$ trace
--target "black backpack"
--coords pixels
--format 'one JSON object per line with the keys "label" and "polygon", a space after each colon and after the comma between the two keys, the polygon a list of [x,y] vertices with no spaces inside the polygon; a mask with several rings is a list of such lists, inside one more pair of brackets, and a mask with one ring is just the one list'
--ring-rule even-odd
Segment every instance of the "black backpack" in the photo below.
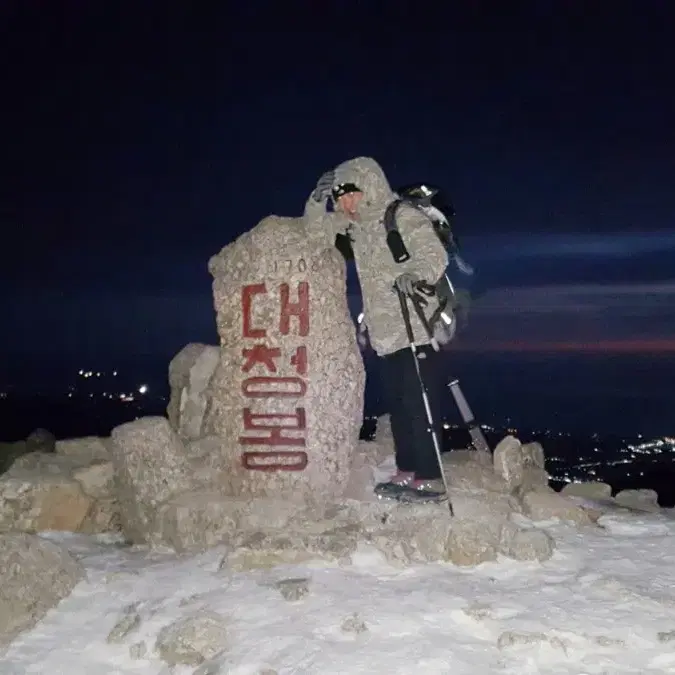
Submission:
{"label": "black backpack", "polygon": [[[395,242],[392,247],[390,232],[397,231],[395,220],[396,212],[399,206],[404,203],[420,210],[431,220],[434,230],[451,257],[457,255],[459,248],[458,240],[452,229],[455,213],[454,206],[441,195],[440,189],[425,183],[417,183],[395,190],[399,197],[388,206],[384,218],[384,225],[388,235],[388,243],[396,262],[403,262],[410,257],[402,242]],[[347,261],[353,260],[353,252],[348,234],[342,232],[336,236],[335,245]]]}
{"label": "black backpack", "polygon": [[[449,258],[463,274],[469,275],[473,274],[473,269],[463,261],[459,254],[460,246],[453,227],[456,213],[452,203],[446,199],[439,188],[426,183],[416,183],[399,188],[395,192],[400,196],[388,206],[385,212],[383,224],[387,234],[387,244],[396,263],[402,263],[411,258],[396,224],[396,214],[399,207],[404,204],[413,207],[425,215],[430,221],[437,236],[446,250]],[[446,341],[452,339],[456,328],[466,326],[470,304],[470,295],[467,289],[456,288],[446,272],[439,282],[429,290],[438,298],[439,307],[429,322],[443,330],[450,328],[451,332]],[[339,234],[336,238],[335,244],[347,261],[353,259],[353,252],[348,234]]]}

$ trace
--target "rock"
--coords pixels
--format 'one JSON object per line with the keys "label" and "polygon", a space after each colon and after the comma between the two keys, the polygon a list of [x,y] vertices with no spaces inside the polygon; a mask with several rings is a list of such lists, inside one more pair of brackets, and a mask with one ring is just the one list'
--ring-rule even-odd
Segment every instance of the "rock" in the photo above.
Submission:
{"label": "rock", "polygon": [[510,518],[514,514],[520,514],[522,510],[517,499],[511,495],[485,490],[450,490],[455,515],[452,521],[452,530],[449,543],[449,560],[457,565],[464,566],[476,565],[485,562],[496,560],[499,553],[507,555],[511,554],[511,540],[517,529]]}
{"label": "rock", "polygon": [[523,466],[522,482],[517,491],[519,495],[523,495],[529,492],[544,492],[549,493],[553,491],[549,484],[550,478],[546,470],[536,466],[530,465]]}
{"label": "rock", "polygon": [[34,471],[11,470],[0,479],[0,532],[24,532],[33,533],[50,530],[78,532],[86,528],[88,516],[96,500],[84,494],[80,483],[66,476],[55,474],[43,474]]}
{"label": "rock", "polygon": [[111,644],[117,644],[123,642],[129,634],[136,630],[140,626],[141,618],[137,610],[139,603],[134,603],[126,608],[123,614],[108,635],[107,642]]}
{"label": "rock", "polygon": [[17,459],[9,470],[0,480],[0,531],[12,531],[37,532],[43,530],[62,530],[87,533],[98,533],[119,529],[119,509],[114,494],[112,462],[92,459],[92,453],[50,454],[34,452]]}
{"label": "rock", "polygon": [[66,550],[54,543],[33,535],[21,533],[0,534],[0,632],[0,645],[9,644],[19,633],[32,627],[41,620],[46,613],[70,593],[77,583],[85,577],[84,569]]}
{"label": "rock", "polygon": [[129,647],[129,654],[130,658],[134,660],[138,660],[146,658],[148,650],[147,646],[145,642],[141,641],[133,644]]}
{"label": "rock", "polygon": [[51,453],[55,452],[56,444],[56,438],[52,433],[44,429],[40,428],[33,431],[26,439],[26,446],[25,448],[27,453],[36,452],[47,453]]}
{"label": "rock", "polygon": [[98,461],[87,466],[75,467],[72,470],[72,476],[82,487],[84,493],[95,499],[110,499],[114,497],[114,476],[112,462],[108,461]]}
{"label": "rock", "polygon": [[451,522],[447,505],[429,505],[401,504],[379,501],[372,503],[352,504],[353,512],[348,515],[349,522],[357,522],[362,533],[360,539],[368,543],[381,552],[390,564],[405,566],[409,564],[448,560],[448,542],[451,526]]}
{"label": "rock", "polygon": [[277,531],[262,530],[255,532],[239,532],[231,541],[232,550],[221,562],[220,568],[238,571],[253,569],[266,569],[285,564],[295,564],[312,560],[345,561],[355,552],[358,541],[358,527],[353,524],[340,525],[330,521],[307,523],[304,529],[289,529],[283,532]]}
{"label": "rock", "polygon": [[532,520],[541,521],[555,518],[582,526],[592,524],[592,521],[585,509],[559,493],[551,492],[529,492],[523,496],[523,503],[525,512]]}
{"label": "rock", "polygon": [[545,454],[542,445],[538,442],[531,442],[522,445],[521,451],[523,460],[525,466],[535,467],[544,470],[546,469],[545,462]]}
{"label": "rock", "polygon": [[675,642],[675,630],[669,631],[657,632],[657,638],[660,643],[668,643]]}
{"label": "rock", "polygon": [[490,560],[494,560],[502,550],[505,539],[504,529],[515,530],[515,526],[510,522],[510,515],[521,511],[518,501],[510,495],[486,490],[466,490],[451,488],[451,495],[455,516],[450,518],[447,504],[433,504],[421,505],[380,502],[370,504],[350,503],[350,512],[340,517],[350,522],[357,521],[363,533],[361,538],[379,550],[390,563],[401,565],[440,561],[449,561],[459,565],[473,565]]}
{"label": "rock", "polygon": [[623,507],[648,512],[656,512],[660,511],[660,507],[658,503],[658,494],[654,490],[646,489],[639,489],[635,490],[623,490],[617,493],[615,497],[616,503]]}
{"label": "rock", "polygon": [[378,473],[380,464],[393,454],[393,449],[377,441],[359,441],[356,451],[353,456],[348,480],[342,498],[368,502],[378,501],[373,489],[377,481],[376,477]]}
{"label": "rock", "polygon": [[495,472],[493,465],[492,457],[487,453],[470,450],[454,450],[443,454],[443,464],[446,476],[450,485],[455,488],[468,490],[477,489],[490,490],[496,492],[506,493],[510,491],[510,487],[506,480]]}
{"label": "rock", "polygon": [[496,447],[493,454],[494,468],[496,473],[505,480],[511,490],[518,488],[522,484],[523,478],[524,458],[520,441],[513,436],[509,435],[502,439]]}
{"label": "rock", "polygon": [[254,531],[266,528],[282,529],[301,511],[301,507],[293,502],[275,499],[255,498],[240,498],[228,497],[216,491],[205,492],[199,491],[185,493],[169,500],[158,507],[153,525],[151,529],[153,543],[169,546],[179,552],[190,551],[195,552],[229,542],[232,535],[239,531]]}
{"label": "rock", "polygon": [[170,424],[183,440],[196,440],[209,434],[204,424],[211,400],[209,386],[220,357],[219,347],[195,343],[186,345],[174,358],[169,365],[169,381],[171,393],[167,413]]}
{"label": "rock", "polygon": [[192,473],[195,484],[205,491],[217,491],[223,494],[232,495],[233,491],[231,476],[225,460],[226,452],[223,439],[212,434],[199,439],[190,440],[185,442],[185,449],[186,455],[192,467]]}
{"label": "rock", "polygon": [[227,625],[223,617],[212,611],[202,611],[176,621],[162,629],[157,638],[156,647],[161,659],[170,666],[182,665],[197,666],[207,660],[214,658],[226,648],[228,639]]}
{"label": "rock", "polygon": [[153,545],[165,544],[179,552],[191,551],[196,552],[227,542],[237,528],[236,509],[230,500],[219,493],[197,493],[189,492],[171,499],[159,506],[153,523],[149,530]]}
{"label": "rock", "polygon": [[221,437],[235,495],[293,498],[310,503],[328,503],[340,497],[345,490],[361,429],[365,375],[347,303],[345,265],[339,253],[332,248],[323,249],[306,233],[304,220],[269,216],[210,260],[221,358],[210,386],[213,396],[209,422],[217,435]]}
{"label": "rock", "polygon": [[306,596],[309,592],[309,578],[290,578],[278,581],[275,585],[280,592],[283,598],[289,601],[297,601]]}
{"label": "rock", "polygon": [[358,613],[354,613],[344,618],[341,624],[341,630],[343,633],[354,634],[360,634],[368,632],[368,628],[365,622],[361,618]]}
{"label": "rock", "polygon": [[90,508],[86,519],[80,527],[79,531],[84,534],[96,534],[110,532],[121,532],[122,528],[119,503],[115,497],[110,499],[100,499],[95,501]]}
{"label": "rock", "polygon": [[547,635],[543,633],[535,632],[511,631],[505,631],[499,635],[497,643],[498,649],[502,650],[513,647],[527,646],[540,644],[544,643],[562,651],[567,654],[568,645],[564,641],[557,637]]}
{"label": "rock", "polygon": [[97,461],[110,461],[109,446],[110,440],[95,436],[60,440],[56,442],[56,454],[66,456],[80,458],[82,464],[91,464]]}
{"label": "rock", "polygon": [[503,542],[502,552],[510,558],[521,561],[537,561],[542,562],[551,558],[554,551],[555,545],[551,536],[546,532],[542,530],[532,529],[518,529]]}
{"label": "rock", "polygon": [[495,536],[486,536],[480,523],[469,520],[463,520],[453,524],[448,544],[448,553],[447,560],[458,566],[473,566],[483,563],[497,560],[499,548],[499,539]]}
{"label": "rock", "polygon": [[572,497],[578,497],[591,500],[604,501],[612,498],[612,489],[610,485],[602,482],[572,482],[565,485],[561,491],[561,495]]}
{"label": "rock", "polygon": [[170,427],[167,419],[163,417],[144,417],[117,427],[112,430],[110,447],[123,532],[131,543],[144,543],[148,541],[155,521],[157,507],[162,503],[184,492],[189,492],[194,485],[191,466],[185,453],[185,448],[177,435]]}

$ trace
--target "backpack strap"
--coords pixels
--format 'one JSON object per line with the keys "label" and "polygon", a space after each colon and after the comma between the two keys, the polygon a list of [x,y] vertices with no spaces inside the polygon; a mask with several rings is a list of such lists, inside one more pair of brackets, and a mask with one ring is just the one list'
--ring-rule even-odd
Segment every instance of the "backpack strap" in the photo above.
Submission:
{"label": "backpack strap", "polygon": [[383,219],[383,223],[386,233],[386,241],[392,255],[396,263],[403,263],[410,259],[410,255],[399,231],[396,222],[396,212],[404,200],[398,198],[391,202],[386,208]]}
{"label": "backpack strap", "polygon": [[386,208],[383,223],[387,234],[392,231],[398,229],[396,223],[396,214],[398,207],[402,204],[403,200],[399,198],[397,198],[390,203]]}

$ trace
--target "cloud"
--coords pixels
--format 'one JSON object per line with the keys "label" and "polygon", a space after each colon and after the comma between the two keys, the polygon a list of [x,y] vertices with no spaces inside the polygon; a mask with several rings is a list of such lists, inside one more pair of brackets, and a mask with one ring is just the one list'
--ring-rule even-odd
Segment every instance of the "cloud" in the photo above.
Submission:
{"label": "cloud", "polygon": [[675,335],[675,281],[665,283],[639,284],[577,284],[523,287],[505,287],[490,291],[476,301],[472,309],[469,327],[462,340],[462,348],[481,350],[527,351],[631,352],[664,353],[672,352]]}
{"label": "cloud", "polygon": [[544,285],[525,287],[504,287],[488,291],[477,303],[475,309],[477,313],[514,313],[530,312],[537,313],[594,312],[606,310],[614,310],[653,313],[657,308],[675,316],[675,281],[662,283],[616,284],[568,284]]}
{"label": "cloud", "polygon": [[621,259],[638,255],[661,254],[665,252],[675,252],[675,233],[668,231],[653,231],[638,233],[619,232],[601,235],[593,234],[562,234],[498,235],[489,237],[489,247],[485,247],[485,237],[467,235],[464,239],[467,246],[475,250],[482,260],[486,261],[490,260],[539,258],[551,256],[568,258]]}

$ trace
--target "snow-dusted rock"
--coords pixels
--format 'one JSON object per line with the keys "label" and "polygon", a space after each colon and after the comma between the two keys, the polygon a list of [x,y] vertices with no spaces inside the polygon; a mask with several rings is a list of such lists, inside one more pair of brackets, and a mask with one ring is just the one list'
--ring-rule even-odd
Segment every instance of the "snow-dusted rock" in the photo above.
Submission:
{"label": "snow-dusted rock", "polygon": [[[18,458],[7,473],[0,477],[0,531],[16,531],[35,532],[43,530],[62,530],[87,533],[105,532],[119,529],[119,509],[115,497],[112,465],[109,459],[101,459],[99,455],[87,451],[62,453],[31,453]],[[77,439],[71,444],[75,448]]]}
{"label": "snow-dusted rock", "polygon": [[60,440],[56,441],[56,454],[65,456],[80,458],[83,465],[98,461],[110,461],[110,456],[109,449],[110,439],[93,436]]}
{"label": "snow-dusted rock", "polygon": [[40,473],[17,469],[6,474],[0,480],[0,532],[27,532],[32,533],[48,530],[58,530],[78,532],[85,530],[88,515],[94,504],[95,500],[84,493],[80,484],[66,475]]}
{"label": "snow-dusted rock", "polygon": [[113,482],[113,472],[106,439],[93,436],[56,441],[55,453],[33,452],[18,457],[4,476],[0,477],[0,532],[13,530],[31,532],[49,529],[88,533],[95,533],[119,530],[119,512]]}
{"label": "snow-dusted rock", "polygon": [[454,487],[467,490],[482,489],[503,493],[510,492],[509,483],[494,470],[492,458],[487,452],[479,452],[472,450],[454,450],[443,454],[443,465],[449,484]]}
{"label": "snow-dusted rock", "polygon": [[356,524],[343,524],[330,521],[317,521],[312,523],[306,522],[304,526],[290,527],[284,530],[261,530],[254,532],[240,531],[231,541],[231,552],[226,555],[221,564],[222,569],[240,570],[272,568],[279,565],[300,563],[318,559],[335,562],[347,562],[358,546],[359,528]]}
{"label": "snow-dusted rock", "polygon": [[138,602],[127,606],[122,614],[108,635],[106,641],[111,644],[116,644],[121,643],[134,631],[141,625],[141,617],[138,611]]}
{"label": "snow-dusted rock", "polygon": [[612,489],[610,485],[602,482],[572,482],[565,485],[561,491],[561,495],[572,497],[578,497],[586,499],[602,501],[611,499],[612,495]]}
{"label": "snow-dusted rock", "polygon": [[117,427],[112,430],[110,447],[123,532],[132,543],[145,543],[149,538],[159,505],[180,494],[191,490],[195,485],[193,468],[188,459],[182,442],[164,417],[144,417]]}
{"label": "snow-dusted rock", "polygon": [[[33,452],[16,460],[8,472],[0,478],[0,530],[9,531],[38,532],[42,530],[65,530],[71,532],[95,533],[119,530],[119,509],[115,495],[112,466],[109,457],[103,457],[97,444],[86,438],[57,442],[57,453]],[[59,443],[66,443],[64,452],[59,452]]]}
{"label": "snow-dusted rock", "polygon": [[554,491],[548,492],[527,492],[522,499],[525,512],[532,520],[542,521],[555,518],[582,526],[592,524],[593,520],[585,509],[572,500]]}
{"label": "snow-dusted rock", "polygon": [[293,501],[267,498],[240,498],[226,496],[219,492],[198,490],[177,495],[158,506],[153,524],[150,529],[152,544],[168,546],[179,552],[188,551],[198,551],[229,542],[234,534],[242,532],[254,532],[265,528],[282,531],[297,514],[302,511],[302,506]]}
{"label": "snow-dusted rock", "polygon": [[172,427],[183,440],[192,440],[201,438],[209,433],[204,424],[211,400],[209,386],[220,357],[220,349],[216,346],[194,343],[186,345],[174,358],[169,365],[169,381],[171,393],[167,412],[169,421]]}
{"label": "snow-dusted rock", "polygon": [[228,627],[226,621],[221,615],[211,611],[201,611],[178,620],[163,628],[158,635],[155,647],[163,661],[170,666],[182,665],[197,666],[210,659],[214,658],[225,650],[228,644]]}
{"label": "snow-dusted rock", "polygon": [[542,562],[549,559],[552,555],[555,548],[555,544],[551,536],[546,531],[535,529],[519,529],[509,534],[502,543],[502,551],[506,556],[516,560],[525,561],[537,561]]}
{"label": "snow-dusted rock", "polygon": [[510,489],[514,489],[522,485],[523,479],[524,460],[521,443],[517,438],[509,435],[502,439],[495,449],[493,454],[494,466],[495,472],[506,481]]}
{"label": "snow-dusted rock", "polygon": [[220,360],[210,386],[213,395],[208,424],[222,439],[234,495],[291,498],[310,503],[328,503],[340,497],[346,488],[362,422],[365,375],[347,303],[345,264],[335,248],[324,248],[306,233],[303,219],[269,216],[210,259],[217,327],[220,338]]}
{"label": "snow-dusted rock", "polygon": [[658,503],[658,494],[654,490],[646,489],[637,489],[633,490],[623,490],[617,493],[615,497],[616,503],[624,507],[636,510],[651,512],[657,512],[661,509]]}
{"label": "snow-dusted rock", "polygon": [[303,599],[309,592],[309,586],[310,580],[307,578],[285,578],[287,579],[282,579],[275,583],[275,587],[277,588],[284,599],[290,602],[294,602]]}
{"label": "snow-dusted rock", "polygon": [[8,644],[21,632],[32,627],[52,608],[71,592],[77,583],[84,578],[84,571],[80,564],[72,558],[67,551],[54,543],[33,535],[22,533],[0,534],[0,646]]}
{"label": "snow-dusted rock", "polygon": [[524,465],[536,467],[540,469],[545,469],[545,453],[542,445],[538,442],[530,442],[522,445],[521,449]]}
{"label": "snow-dusted rock", "polygon": [[232,501],[218,493],[205,492],[188,492],[168,500],[158,507],[152,524],[149,528],[149,535],[153,544],[169,546],[178,552],[203,550],[227,542],[237,528],[236,509]]}
{"label": "snow-dusted rock", "polygon": [[393,440],[391,446],[387,440],[381,441],[378,436],[375,441],[359,441],[357,448],[352,458],[349,478],[342,496],[345,499],[354,499],[360,501],[376,501],[377,497],[373,491],[379,466],[393,453]]}

